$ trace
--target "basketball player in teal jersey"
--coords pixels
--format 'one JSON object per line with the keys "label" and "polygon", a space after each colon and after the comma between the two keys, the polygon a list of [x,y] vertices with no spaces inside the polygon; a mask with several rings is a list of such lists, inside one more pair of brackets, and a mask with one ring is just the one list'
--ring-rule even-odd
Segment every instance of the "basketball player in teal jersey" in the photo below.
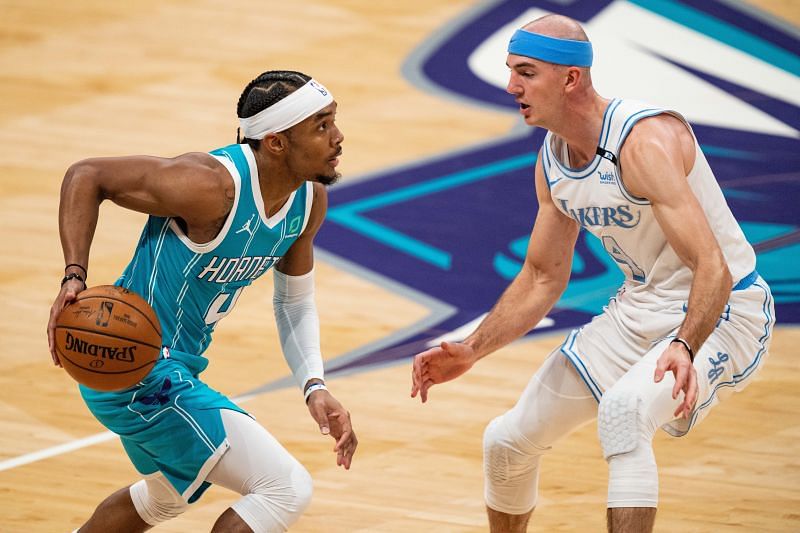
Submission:
{"label": "basketball player in teal jersey", "polygon": [[609,469],[607,511],[609,532],[651,532],[658,502],[658,478],[651,440],[659,426],[674,436],[685,435],[723,397],[746,386],[765,360],[774,322],[774,307],[769,287],[755,271],[755,255],[734,218],[691,129],[679,113],[634,101],[603,98],[595,92],[591,80],[592,47],[577,21],[553,14],[532,22],[516,32],[509,43],[507,62],[511,74],[507,90],[513,95],[527,124],[548,129],[534,171],[539,208],[522,269],[482,323],[463,343],[445,343],[414,357],[412,395],[426,401],[429,387],[463,375],[478,360],[530,331],[556,303],[568,282],[575,243],[581,227],[597,236],[625,275],[625,282],[600,315],[573,333],[546,360],[529,383],[515,407],[489,424],[484,435],[485,498],[492,532],[524,532],[536,502],[540,459],[558,439],[597,417],[598,434]]}
{"label": "basketball player in teal jersey", "polygon": [[326,88],[302,73],[270,70],[250,82],[237,104],[243,141],[208,153],[190,153],[171,159],[141,156],[94,159],[78,162],[67,171],[61,190],[59,228],[67,268],[62,288],[53,305],[47,334],[54,363],[61,366],[53,348],[54,323],[58,313],[84,289],[90,246],[103,199],[150,215],[133,257],[117,284],[134,290],[152,305],[161,321],[164,349],[151,374],[132,388],[117,392],[102,392],[80,387],[85,402],[101,423],[120,436],[126,452],[144,479],[115,493],[102,502],[80,532],[141,532],[181,513],[213,483],[243,494],[214,524],[213,532],[284,531],[298,518],[310,501],[312,486],[309,474],[263,427],[222,394],[211,389],[198,378],[209,362],[203,355],[217,323],[232,310],[242,290],[274,265],[274,310],[283,353],[322,433],[334,437],[338,464],[348,469],[358,443],[347,411],[325,388],[314,294],[312,242],[325,216],[328,201],[325,186],[335,181],[343,137],[335,123],[337,104]]}

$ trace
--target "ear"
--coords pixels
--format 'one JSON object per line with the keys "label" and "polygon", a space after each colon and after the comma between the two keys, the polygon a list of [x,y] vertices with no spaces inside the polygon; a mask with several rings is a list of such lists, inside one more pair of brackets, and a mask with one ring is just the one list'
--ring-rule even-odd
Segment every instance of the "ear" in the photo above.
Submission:
{"label": "ear", "polygon": [[582,80],[583,74],[580,68],[576,67],[568,67],[564,81],[564,89],[568,92],[577,88]]}
{"label": "ear", "polygon": [[275,155],[279,155],[285,152],[288,146],[288,138],[282,133],[272,133],[265,136],[261,141],[261,148],[267,150]]}

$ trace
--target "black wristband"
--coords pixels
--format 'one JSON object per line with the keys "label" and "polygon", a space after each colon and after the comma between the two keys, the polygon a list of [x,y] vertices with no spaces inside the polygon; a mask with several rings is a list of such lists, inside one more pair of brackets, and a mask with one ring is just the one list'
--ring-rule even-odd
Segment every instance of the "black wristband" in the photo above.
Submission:
{"label": "black wristband", "polygon": [[672,343],[679,343],[683,345],[689,354],[690,358],[690,359],[693,363],[695,357],[694,352],[687,341],[679,337],[675,337],[671,342]]}
{"label": "black wristband", "polygon": [[68,281],[72,279],[76,279],[80,281],[84,284],[84,288],[86,288],[86,283],[84,278],[78,274],[73,272],[67,275],[62,279],[61,284],[62,287]]}
{"label": "black wristband", "polygon": [[66,271],[68,268],[73,267],[77,267],[84,271],[83,272],[84,278],[88,278],[88,272],[86,268],[81,265],[76,263],[72,263],[65,266],[64,270]]}

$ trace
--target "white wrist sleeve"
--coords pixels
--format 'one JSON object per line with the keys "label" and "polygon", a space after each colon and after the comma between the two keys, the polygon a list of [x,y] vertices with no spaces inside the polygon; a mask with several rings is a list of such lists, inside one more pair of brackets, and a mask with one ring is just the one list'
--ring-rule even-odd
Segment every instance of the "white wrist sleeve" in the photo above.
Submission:
{"label": "white wrist sleeve", "polygon": [[324,379],[324,372],[320,346],[319,320],[314,299],[314,270],[301,276],[290,276],[273,269],[274,288],[273,305],[277,327],[284,356],[301,390],[309,380],[315,378]]}

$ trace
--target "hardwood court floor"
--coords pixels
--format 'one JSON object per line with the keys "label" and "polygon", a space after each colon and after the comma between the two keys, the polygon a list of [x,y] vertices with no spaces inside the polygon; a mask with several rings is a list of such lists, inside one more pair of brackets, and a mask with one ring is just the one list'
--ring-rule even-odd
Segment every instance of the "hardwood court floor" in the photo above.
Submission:
{"label": "hardwood court floor", "polygon": [[[422,93],[401,77],[399,67],[415,46],[473,4],[466,1],[313,0],[304,2],[179,0],[120,3],[95,0],[61,3],[38,0],[0,0],[0,223],[4,230],[0,285],[5,319],[0,324],[0,462],[0,532],[58,532],[76,528],[104,496],[138,478],[117,440],[108,440],[12,468],[7,461],[103,433],[64,373],[50,365],[44,332],[49,307],[57,290],[62,261],[57,232],[58,191],[65,168],[82,157],[142,153],[170,156],[190,150],[206,150],[231,142],[235,134],[235,103],[243,86],[258,72],[274,67],[308,71],[332,89],[340,105],[338,121],[346,137],[342,169],[345,179],[506,134],[515,118]],[[332,391],[352,412],[361,443],[352,471],[337,470],[331,442],[318,434],[296,390],[280,390],[255,397],[243,404],[313,473],[315,499],[294,532],[461,532],[484,531],[480,443],[484,424],[512,405],[531,373],[559,339],[550,337],[514,344],[481,363],[459,381],[433,389],[430,403],[423,406],[410,399],[407,363],[331,380]],[[791,531],[800,529],[800,466],[796,444],[800,435],[797,364],[798,329],[777,329],[769,362],[748,391],[723,405],[687,439],[657,438],[662,500],[658,531]],[[408,326],[427,315],[424,307],[320,260],[317,291],[325,355],[331,359]],[[591,424],[554,449],[543,465],[540,504],[532,531],[603,531],[606,471]],[[214,386],[234,396],[286,375],[269,309],[271,282],[266,278],[241,297],[236,311],[219,326],[205,377]],[[145,217],[105,204],[92,250],[90,284],[111,283],[127,261]],[[204,531],[235,497],[215,487],[185,515],[156,529],[165,532]],[[795,2],[758,1],[798,25],[800,18]]]}

